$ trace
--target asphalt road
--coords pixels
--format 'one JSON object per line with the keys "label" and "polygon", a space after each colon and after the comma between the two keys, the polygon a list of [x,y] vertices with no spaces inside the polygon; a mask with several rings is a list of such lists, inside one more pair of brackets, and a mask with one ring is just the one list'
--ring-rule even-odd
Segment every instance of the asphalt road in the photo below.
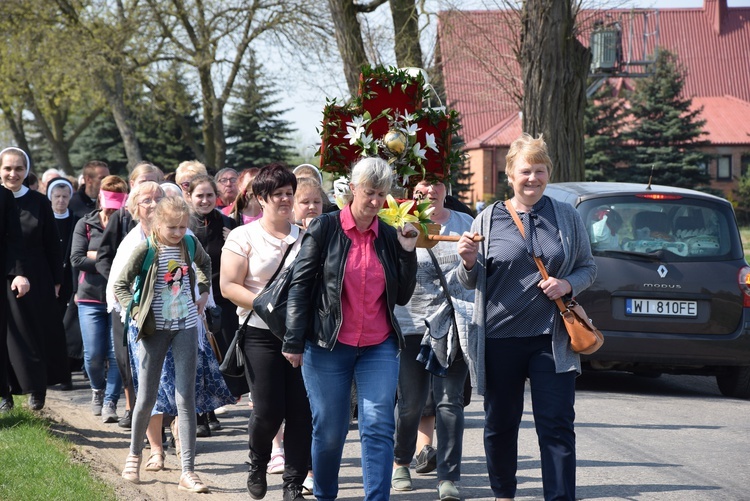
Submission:
{"label": "asphalt road", "polygon": [[[659,378],[645,378],[619,373],[583,375],[578,381],[577,404],[577,497],[581,499],[676,500],[750,500],[750,401],[730,399],[721,396],[713,379],[693,376],[663,376]],[[56,429],[79,445],[77,457],[116,488],[120,499],[197,499],[176,490],[180,467],[172,450],[168,450],[167,471],[152,473],[141,471],[142,484],[136,487],[118,478],[127,452],[129,434],[115,425],[102,423],[89,413],[90,392],[84,380],[77,375],[73,392],[49,391],[47,413],[60,422]],[[229,413],[219,417],[223,427],[210,438],[197,439],[196,470],[211,489],[211,494],[200,495],[199,499],[250,500],[245,489],[247,404],[243,402],[230,408]],[[494,500],[488,487],[482,440],[483,413],[481,399],[475,395],[466,412],[466,426],[461,493],[467,499]],[[527,390],[526,412],[522,424],[519,447],[518,500],[542,499],[539,457]],[[360,454],[357,429],[353,427],[348,436],[341,467],[339,500],[362,500]],[[391,491],[393,500],[437,500],[435,472],[425,475],[413,474],[415,491],[403,493]],[[281,500],[281,475],[270,475],[267,500]]]}

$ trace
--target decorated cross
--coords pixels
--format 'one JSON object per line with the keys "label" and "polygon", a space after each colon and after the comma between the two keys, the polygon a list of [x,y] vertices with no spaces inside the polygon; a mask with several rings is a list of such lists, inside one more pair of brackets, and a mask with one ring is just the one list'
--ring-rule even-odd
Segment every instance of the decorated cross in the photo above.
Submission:
{"label": "decorated cross", "polygon": [[326,103],[321,133],[320,167],[322,171],[347,176],[352,166],[359,158],[367,156],[379,156],[387,160],[393,167],[399,184],[412,189],[422,179],[432,182],[447,180],[462,163],[462,153],[456,148],[451,148],[452,139],[459,128],[457,111],[447,111],[443,108],[423,108],[425,96],[425,81],[421,73],[379,66],[374,68],[362,67],[358,96],[346,104],[340,104],[334,99]]}

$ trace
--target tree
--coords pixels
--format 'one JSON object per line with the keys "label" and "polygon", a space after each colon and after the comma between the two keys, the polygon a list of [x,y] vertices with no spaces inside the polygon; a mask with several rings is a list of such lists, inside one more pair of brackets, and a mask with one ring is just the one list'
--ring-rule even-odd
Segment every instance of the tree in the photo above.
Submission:
{"label": "tree", "polygon": [[523,4],[521,14],[521,42],[518,57],[522,69],[523,87],[523,130],[535,136],[543,133],[554,168],[552,181],[575,181],[584,179],[584,114],[586,103],[586,84],[591,58],[590,50],[582,45],[578,39],[576,19],[578,2],[570,0],[525,0]]}
{"label": "tree", "polygon": [[625,118],[626,111],[623,98],[613,95],[614,91],[610,85],[605,84],[589,99],[584,118],[584,130],[585,172],[587,181],[618,181],[624,169],[618,169],[617,166],[623,161],[621,132],[626,125]]}
{"label": "tree", "polygon": [[[170,44],[166,51],[172,54],[171,59],[195,72],[200,90],[202,117],[203,155],[195,155],[210,168],[219,169],[225,165],[226,145],[224,127],[224,113],[238,74],[244,65],[251,43],[267,32],[289,30],[306,26],[307,21],[314,23],[319,15],[317,4],[302,0],[288,0],[284,2],[273,0],[226,0],[222,1],[146,0],[161,33]],[[152,90],[158,86],[158,80],[149,85]]]}
{"label": "tree", "polygon": [[705,120],[700,119],[701,109],[692,109],[692,99],[683,96],[685,70],[679,63],[676,55],[663,49],[657,56],[652,75],[637,83],[635,90],[630,97],[630,126],[622,134],[623,151],[627,156],[629,167],[627,171],[628,181],[647,183],[653,170],[653,183],[690,188],[695,188],[711,183],[707,167],[710,156],[699,150],[710,143],[702,139]]}
{"label": "tree", "polygon": [[[77,50],[85,56],[87,71],[81,72],[80,77],[99,92],[109,108],[122,140],[129,167],[133,166],[143,159],[135,127],[135,120],[131,115],[127,101],[134,91],[140,88],[142,70],[160,55],[160,44],[153,35],[143,36],[143,24],[147,13],[141,2],[110,2],[106,0],[87,0],[81,1],[55,0],[60,10],[61,20],[69,31],[75,35]],[[154,55],[149,49],[149,44],[156,47]]]}
{"label": "tree", "polygon": [[337,45],[344,68],[344,73],[349,91],[352,96],[356,96],[359,86],[359,78],[361,66],[375,62],[368,58],[358,15],[373,12],[382,5],[389,1],[393,26],[393,35],[396,63],[397,67],[423,67],[422,49],[420,44],[419,15],[415,0],[374,0],[364,3],[356,3],[352,0],[328,0],[329,9],[332,17]]}
{"label": "tree", "polygon": [[0,28],[3,34],[3,42],[0,46],[0,108],[18,144],[28,147],[30,142],[25,136],[30,127],[43,138],[53,157],[56,166],[69,172],[73,170],[69,155],[70,149],[79,136],[102,111],[102,103],[97,95],[79,79],[79,73],[84,70],[84,59],[76,49],[76,37],[59,22],[56,6],[40,0],[23,1],[9,0],[0,3]]}
{"label": "tree", "polygon": [[237,102],[228,116],[227,139],[227,165],[232,166],[239,170],[253,166],[258,167],[276,161],[286,162],[293,152],[287,141],[292,132],[291,123],[279,117],[289,110],[275,109],[280,102],[280,98],[274,97],[277,93],[275,86],[264,83],[261,77],[263,73],[262,68],[252,57],[245,69],[241,79],[243,83],[236,88]]}

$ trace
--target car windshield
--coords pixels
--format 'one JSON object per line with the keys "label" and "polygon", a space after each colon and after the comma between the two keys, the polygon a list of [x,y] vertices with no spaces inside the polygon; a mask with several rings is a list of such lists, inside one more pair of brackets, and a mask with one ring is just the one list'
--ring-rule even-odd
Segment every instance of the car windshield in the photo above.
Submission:
{"label": "car windshield", "polygon": [[680,197],[664,200],[656,200],[634,196],[609,197],[583,201],[578,208],[586,225],[594,254],[662,260],[711,260],[733,258],[738,244],[733,213],[726,207],[713,201]]}

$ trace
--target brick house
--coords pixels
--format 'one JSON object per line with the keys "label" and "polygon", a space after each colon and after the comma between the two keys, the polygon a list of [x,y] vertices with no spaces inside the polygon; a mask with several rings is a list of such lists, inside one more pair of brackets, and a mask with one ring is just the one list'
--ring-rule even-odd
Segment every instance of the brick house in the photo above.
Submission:
{"label": "brick house", "polygon": [[[687,70],[684,92],[692,98],[694,107],[703,107],[701,118],[706,120],[705,131],[711,144],[706,150],[715,156],[708,167],[713,187],[722,190],[729,197],[750,164],[750,7],[729,8],[725,0],[704,0],[703,8],[663,9],[622,9],[582,11],[578,16],[581,42],[587,45],[596,19],[617,20],[622,27],[622,53],[625,67],[635,73],[643,70],[643,54],[653,54],[656,47],[673,51]],[[495,11],[446,11],[439,13],[438,52],[448,104],[460,111],[472,185],[469,202],[498,196],[504,192],[505,155],[511,142],[521,134],[522,121],[519,113],[522,91],[520,68],[513,53],[518,31],[514,12],[495,9]],[[633,87],[632,79],[619,77],[609,81],[616,86]]]}

